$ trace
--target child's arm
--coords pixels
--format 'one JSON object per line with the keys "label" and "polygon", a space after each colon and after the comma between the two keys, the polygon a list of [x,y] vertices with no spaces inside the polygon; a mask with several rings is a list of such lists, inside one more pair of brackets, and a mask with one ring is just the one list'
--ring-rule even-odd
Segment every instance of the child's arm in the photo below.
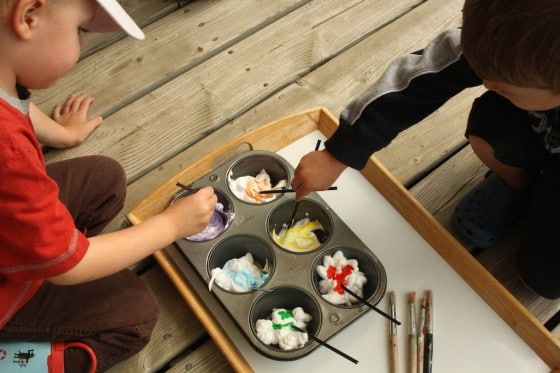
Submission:
{"label": "child's arm", "polygon": [[57,148],[65,148],[74,146],[82,143],[97,126],[102,123],[102,118],[98,116],[88,120],[87,116],[90,105],[93,103],[93,98],[84,94],[78,95],[71,95],[64,105],[57,104],[54,109],[52,118],[47,115],[31,102],[30,107],[30,116],[37,137],[40,142],[45,145]]}
{"label": "child's arm", "polygon": [[[363,168],[372,154],[388,145],[399,133],[420,121],[436,110],[450,98],[466,88],[479,85],[483,82],[472,70],[462,55],[460,45],[460,29],[454,29],[443,32],[430,42],[423,50],[401,56],[394,60],[376,81],[365,90],[342,111],[339,118],[339,125],[334,133],[325,143],[326,152],[313,152],[296,167],[292,188],[297,189],[296,198],[301,199],[310,191],[323,189],[335,180],[344,169],[343,165],[359,170]],[[327,167],[335,167],[331,171]]]}
{"label": "child's arm", "polygon": [[122,230],[89,238],[90,245],[85,256],[74,268],[63,274],[49,279],[53,283],[61,285],[68,285],[80,283],[96,279],[115,273],[136,263],[140,260],[180,238],[192,235],[204,229],[212,216],[217,199],[212,187],[205,187],[194,194],[179,200],[162,212],[150,218],[138,225]]}

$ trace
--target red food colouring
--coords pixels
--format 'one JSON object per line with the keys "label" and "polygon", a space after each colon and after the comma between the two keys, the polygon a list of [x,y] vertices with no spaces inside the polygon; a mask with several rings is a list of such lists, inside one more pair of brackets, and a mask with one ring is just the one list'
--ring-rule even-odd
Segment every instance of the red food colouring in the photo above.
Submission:
{"label": "red food colouring", "polygon": [[345,293],[341,285],[346,285],[346,278],[353,272],[354,268],[352,265],[348,264],[343,267],[341,272],[337,272],[336,267],[334,266],[328,266],[326,273],[328,279],[334,280],[335,284],[333,288],[334,291],[340,294]]}

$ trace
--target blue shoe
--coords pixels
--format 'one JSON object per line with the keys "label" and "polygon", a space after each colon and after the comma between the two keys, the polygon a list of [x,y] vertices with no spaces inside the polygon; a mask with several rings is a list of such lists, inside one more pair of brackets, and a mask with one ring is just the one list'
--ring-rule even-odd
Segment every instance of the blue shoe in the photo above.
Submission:
{"label": "blue shoe", "polygon": [[463,238],[470,241],[480,248],[487,248],[496,244],[502,237],[507,228],[526,211],[528,202],[527,193],[520,192],[508,186],[492,172],[468,194],[464,198],[457,207],[453,221],[454,227],[458,234]]}

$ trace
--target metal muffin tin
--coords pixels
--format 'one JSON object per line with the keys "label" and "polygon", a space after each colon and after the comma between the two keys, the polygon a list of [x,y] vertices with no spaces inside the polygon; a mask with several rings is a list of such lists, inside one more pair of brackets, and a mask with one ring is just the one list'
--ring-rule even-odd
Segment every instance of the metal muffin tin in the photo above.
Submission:
{"label": "metal muffin tin", "polygon": [[[269,318],[273,308],[292,309],[299,306],[313,317],[307,327],[307,332],[322,340],[328,340],[370,309],[358,302],[351,306],[331,304],[322,297],[318,290],[319,277],[315,269],[318,264],[322,264],[324,255],[332,255],[340,249],[348,259],[357,259],[360,269],[366,276],[368,280],[363,289],[364,298],[374,305],[382,298],[386,289],[386,273],[382,264],[372,252],[331,209],[317,193],[312,193],[301,201],[295,217],[296,221],[308,215],[312,219],[317,219],[323,224],[326,234],[318,239],[322,242],[319,248],[311,252],[299,253],[283,249],[273,241],[270,233],[273,228],[278,232],[283,224],[289,220],[295,204],[292,193],[278,195],[273,201],[257,204],[241,201],[229,190],[228,177],[255,176],[263,169],[270,175],[272,186],[282,179],[291,180],[294,169],[288,162],[277,154],[266,151],[250,151],[239,156],[192,183],[193,188],[211,185],[227,210],[233,211],[235,216],[229,227],[214,239],[207,241],[191,241],[184,239],[176,241],[180,250],[205,282],[209,283],[211,269],[223,266],[227,260],[241,257],[250,251],[256,264],[262,267],[267,260],[270,267],[269,278],[259,290],[241,293],[227,291],[214,284],[211,290],[254,348],[267,357],[279,360],[292,360],[301,358],[320,346],[310,338],[308,343],[301,348],[287,351],[262,343],[256,336],[255,325],[257,320]],[[189,194],[189,191],[181,190],[171,198],[170,203]]]}

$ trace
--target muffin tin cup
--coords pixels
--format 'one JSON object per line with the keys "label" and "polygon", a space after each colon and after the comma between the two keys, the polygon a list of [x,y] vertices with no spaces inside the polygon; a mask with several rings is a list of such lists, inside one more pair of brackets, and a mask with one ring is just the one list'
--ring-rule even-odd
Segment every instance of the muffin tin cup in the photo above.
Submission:
{"label": "muffin tin cup", "polygon": [[[211,270],[218,267],[223,268],[227,261],[245,256],[248,252],[252,255],[255,265],[262,269],[267,263],[269,268],[268,270],[269,278],[272,276],[275,266],[275,256],[269,244],[256,236],[246,235],[234,235],[221,240],[210,252],[208,258],[207,264],[208,275],[211,276]],[[244,292],[238,292],[223,289],[221,290],[236,294],[240,294]],[[267,279],[261,287],[266,287]],[[256,290],[250,290],[246,292],[251,292]],[[216,283],[214,286],[220,287]]]}
{"label": "muffin tin cup", "polygon": [[271,189],[278,185],[281,181],[285,181],[285,188],[289,185],[290,172],[287,164],[284,160],[273,153],[267,154],[255,153],[250,156],[242,156],[232,163],[231,167],[227,170],[226,175],[227,186],[230,193],[240,202],[252,205],[261,205],[273,202],[283,195],[281,194],[274,194],[270,195],[271,200],[258,203],[248,200],[243,199],[233,191],[230,185],[230,181],[235,180],[241,177],[249,176],[256,177],[264,169],[270,178]]}
{"label": "muffin tin cup", "polygon": [[380,263],[376,257],[369,252],[346,246],[333,247],[321,252],[321,255],[317,256],[312,265],[311,272],[311,282],[316,292],[322,300],[331,304],[336,307],[347,308],[354,308],[363,306],[362,302],[351,295],[347,294],[351,304],[338,304],[328,301],[321,292],[319,282],[324,279],[317,273],[317,265],[323,265],[325,256],[333,256],[336,252],[341,251],[344,256],[347,260],[353,259],[357,261],[359,271],[363,272],[367,280],[362,289],[362,298],[375,305],[381,298],[385,292],[385,273]]}
{"label": "muffin tin cup", "polygon": [[[256,320],[269,317],[274,308],[285,308],[290,310],[301,306],[305,312],[313,315],[307,329],[310,334],[321,340],[327,340],[371,309],[358,302],[349,306],[330,304],[319,294],[316,267],[326,255],[332,255],[340,249],[347,259],[356,259],[360,269],[368,278],[363,290],[365,296],[372,305],[380,300],[386,290],[386,275],[383,266],[374,254],[375,248],[368,248],[348,227],[317,193],[311,193],[299,203],[295,217],[296,221],[306,216],[321,223],[324,228],[324,235],[319,234],[320,247],[310,252],[294,252],[282,248],[271,238],[271,232],[288,223],[295,205],[294,193],[278,193],[274,200],[259,204],[248,203],[236,197],[229,188],[228,179],[257,174],[263,169],[269,174],[273,185],[283,179],[290,185],[293,168],[282,157],[268,151],[250,151],[239,156],[192,183],[193,187],[198,188],[210,185],[228,201],[235,215],[228,228],[215,239],[201,242],[192,242],[184,239],[176,241],[176,245],[206,283],[210,282],[212,269],[223,266],[230,259],[243,257],[247,253],[251,253],[257,266],[269,265],[269,277],[260,289],[239,293],[224,290],[213,284],[212,291],[255,350],[267,357],[278,360],[292,360],[300,358],[308,354],[320,345],[310,339],[303,347],[287,351],[265,344],[258,339],[255,333]],[[335,346],[343,351],[345,346]]]}
{"label": "muffin tin cup", "polygon": [[317,335],[322,323],[322,316],[320,308],[315,298],[301,288],[291,287],[275,287],[272,292],[262,294],[255,299],[250,309],[248,322],[251,327],[251,331],[253,335],[262,345],[264,349],[269,349],[271,354],[280,359],[293,359],[294,352],[298,352],[298,354],[309,352],[312,344],[312,338],[308,337],[308,342],[302,347],[289,350],[283,350],[279,346],[266,344],[260,340],[257,336],[256,324],[259,319],[269,319],[273,309],[285,309],[290,311],[297,307],[301,307],[303,311],[311,316],[311,320],[307,324],[305,331],[311,336]]}
{"label": "muffin tin cup", "polygon": [[277,246],[284,250],[300,254],[307,254],[320,248],[323,247],[333,229],[333,222],[329,213],[318,203],[309,199],[303,199],[298,204],[296,212],[294,216],[294,223],[300,221],[301,219],[308,218],[312,221],[318,221],[324,229],[319,229],[312,231],[320,244],[317,248],[303,251],[292,249],[284,245],[280,242],[275,241],[273,237],[273,233],[279,234],[283,228],[287,228],[291,223],[291,217],[296,204],[295,200],[291,200],[280,203],[270,211],[267,221],[267,231]]}
{"label": "muffin tin cup", "polygon": [[[218,190],[214,190],[217,197],[217,202],[223,204],[223,212],[228,213],[235,213],[231,199],[225,195],[222,191]],[[229,223],[227,217],[222,214],[220,214],[224,224],[227,227],[211,239],[194,239],[195,235],[182,238],[192,242],[211,241],[216,239],[224,233],[229,227]],[[181,198],[183,198],[193,194],[193,191],[181,189],[179,192],[175,193],[168,203],[168,205],[171,205]],[[216,214],[220,212],[215,211]]]}

